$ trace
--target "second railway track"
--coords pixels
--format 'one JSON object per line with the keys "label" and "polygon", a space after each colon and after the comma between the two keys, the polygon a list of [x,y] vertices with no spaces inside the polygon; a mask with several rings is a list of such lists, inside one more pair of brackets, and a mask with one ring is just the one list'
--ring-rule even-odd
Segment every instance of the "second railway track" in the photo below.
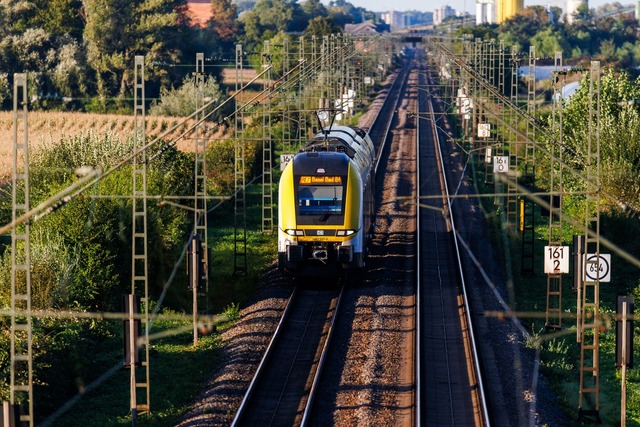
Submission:
{"label": "second railway track", "polygon": [[489,425],[477,348],[471,318],[459,246],[457,242],[456,227],[451,207],[448,179],[442,159],[440,134],[435,117],[442,117],[442,111],[435,111],[431,96],[437,87],[434,80],[427,74],[420,74],[420,87],[425,88],[419,95],[418,129],[419,191],[418,197],[419,211],[419,279],[417,285],[418,304],[417,383],[417,417],[419,425]]}

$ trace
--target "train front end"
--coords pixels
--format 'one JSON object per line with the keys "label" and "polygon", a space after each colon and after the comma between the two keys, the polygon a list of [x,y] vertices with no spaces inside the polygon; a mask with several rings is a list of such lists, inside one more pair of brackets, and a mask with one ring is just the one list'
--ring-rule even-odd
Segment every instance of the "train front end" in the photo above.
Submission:
{"label": "train front end", "polygon": [[311,275],[334,275],[364,267],[365,231],[363,216],[363,181],[358,169],[347,154],[339,152],[303,152],[296,155],[286,167],[281,177],[278,210],[278,263],[280,269],[300,276]]}

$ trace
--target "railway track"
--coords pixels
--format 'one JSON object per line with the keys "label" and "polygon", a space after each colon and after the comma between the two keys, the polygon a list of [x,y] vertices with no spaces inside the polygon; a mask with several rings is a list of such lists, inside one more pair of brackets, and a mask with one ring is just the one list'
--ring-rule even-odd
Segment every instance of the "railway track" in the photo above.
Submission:
{"label": "railway track", "polygon": [[[327,286],[326,282],[314,288],[297,286],[288,303],[280,323],[251,382],[233,421],[233,426],[258,425],[307,425],[310,421],[314,398],[322,375],[323,362],[327,357],[334,323],[339,316],[339,309],[347,278],[343,278],[342,285]],[[376,169],[392,126],[392,122],[406,84],[409,70],[401,69],[387,97],[372,122],[369,132],[374,142],[377,155]]]}
{"label": "railway track", "polygon": [[324,284],[309,287],[298,285],[290,298],[282,318],[235,417],[232,426],[240,426],[303,425],[312,407],[315,385],[322,373],[323,361],[326,357],[334,324],[336,320],[345,283]]}
{"label": "railway track", "polygon": [[[463,271],[449,195],[448,185],[440,149],[440,135],[435,122],[442,112],[435,111],[428,88],[420,92],[418,129],[419,189],[418,199],[419,257],[417,299],[418,312],[417,375],[417,425],[490,425],[479,364],[478,353],[470,317]],[[421,74],[420,87],[436,88],[427,75]]]}
{"label": "railway track", "polygon": [[[466,300],[462,270],[456,250],[455,227],[449,207],[448,193],[439,148],[439,135],[434,125],[436,116],[426,90],[418,88],[428,87],[426,76],[406,68],[402,70],[369,131],[377,143],[376,152],[390,154],[387,139],[397,148],[403,136],[416,134],[406,131],[415,123],[417,128],[418,162],[417,194],[422,207],[418,209],[417,232],[417,255],[405,254],[396,256],[403,266],[386,266],[392,269],[386,273],[375,265],[388,263],[388,255],[374,254],[373,271],[368,272],[368,281],[387,290],[386,280],[397,282],[391,271],[405,271],[402,281],[411,280],[410,270],[417,270],[415,303],[404,302],[415,308],[415,337],[412,344],[401,348],[403,364],[415,365],[403,369],[389,368],[395,372],[412,372],[416,381],[397,378],[402,384],[395,393],[401,411],[392,418],[397,425],[490,425],[485,403],[482,384]],[[340,329],[359,330],[366,327],[355,323],[357,318],[339,315],[342,298],[348,299],[352,311],[354,296],[342,297],[345,290],[323,286],[315,288],[297,288],[236,414],[233,425],[322,425],[334,412],[333,422],[350,419],[350,415],[335,412],[343,398],[338,396],[319,402],[312,414],[315,390],[320,390],[325,397],[341,388],[336,379],[329,380],[330,386],[323,386],[320,380],[336,319],[342,317]],[[331,356],[328,371],[348,371],[341,350]],[[407,153],[398,150],[393,156],[401,154],[393,168],[405,174]],[[380,168],[387,174],[389,166],[384,158]],[[388,405],[382,401],[370,401],[369,405]],[[407,112],[417,111],[415,121]],[[408,260],[415,256],[417,266]],[[402,235],[393,232],[394,240]],[[372,420],[380,420],[374,412]],[[407,400],[407,392],[414,397]]]}

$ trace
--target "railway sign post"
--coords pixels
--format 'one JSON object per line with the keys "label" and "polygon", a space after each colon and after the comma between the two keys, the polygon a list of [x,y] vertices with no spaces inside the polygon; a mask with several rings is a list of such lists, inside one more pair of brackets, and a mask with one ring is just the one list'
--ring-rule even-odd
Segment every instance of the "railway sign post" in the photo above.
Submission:
{"label": "railway sign post", "polygon": [[508,173],[509,169],[509,157],[507,156],[494,156],[493,159],[493,172],[496,173]]}
{"label": "railway sign post", "polygon": [[487,164],[491,164],[492,160],[492,149],[491,147],[487,147],[485,153],[485,163]]}
{"label": "railway sign post", "polygon": [[294,154],[281,154],[280,157],[280,169],[283,170],[284,170],[285,167],[294,156]]}
{"label": "railway sign post", "polygon": [[564,274],[569,273],[569,262],[570,252],[568,246],[544,246],[544,273],[549,274]]}
{"label": "railway sign post", "polygon": [[490,130],[491,124],[489,123],[479,123],[478,126],[478,137],[481,138],[489,138],[490,136]]}
{"label": "railway sign post", "polygon": [[591,282],[599,281],[600,282],[610,282],[611,278],[611,254],[604,254],[600,253],[599,256],[596,254],[586,254],[584,265],[584,280]]}

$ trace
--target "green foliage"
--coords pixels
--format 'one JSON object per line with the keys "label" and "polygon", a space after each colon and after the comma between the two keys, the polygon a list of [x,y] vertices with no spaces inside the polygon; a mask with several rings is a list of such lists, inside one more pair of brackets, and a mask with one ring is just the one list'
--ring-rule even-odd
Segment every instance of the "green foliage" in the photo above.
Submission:
{"label": "green foliage", "polygon": [[[85,132],[81,132],[71,136],[64,136],[58,141],[49,140],[43,142],[42,148],[35,152],[32,158],[32,166],[37,170],[52,171],[54,176],[64,169],[71,171],[82,166],[90,166],[94,167],[101,166],[108,168],[117,164],[133,151],[133,140],[121,141],[115,133],[97,134],[90,129]],[[69,177],[63,176],[62,182]]]}
{"label": "green foliage", "polygon": [[238,303],[231,303],[225,308],[224,313],[227,317],[228,317],[229,321],[235,321],[239,318],[240,312],[240,308]]}
{"label": "green foliage", "polygon": [[0,108],[6,99],[7,100],[8,100],[10,96],[10,86],[7,73],[0,73]]}
{"label": "green foliage", "polygon": [[331,19],[327,17],[322,17],[318,16],[310,20],[309,24],[304,32],[305,36],[312,36],[321,37],[332,34],[338,34],[342,32],[342,29],[333,23]]}
{"label": "green foliage", "polygon": [[[132,86],[133,76],[130,70],[135,55],[144,52],[146,63],[158,62],[174,63],[180,57],[179,44],[185,21],[181,20],[176,10],[177,6],[184,5],[185,0],[162,0],[133,2],[125,0],[83,0],[83,9],[86,22],[83,33],[87,46],[88,62],[96,74],[98,94],[105,104],[106,98],[116,95],[121,98],[127,94],[126,88]],[[167,68],[152,68],[145,78],[152,80],[158,79],[166,83],[168,73]]]}
{"label": "green foliage", "polygon": [[531,45],[536,46],[536,53],[542,56],[553,57],[556,51],[568,51],[569,46],[564,36],[551,28],[548,28],[536,34],[530,39]]}
{"label": "green foliage", "polygon": [[75,39],[81,38],[83,25],[81,11],[82,4],[81,0],[32,0],[36,7],[36,11],[32,25],[42,28],[55,37],[69,35]]}
{"label": "green foliage", "polygon": [[[603,188],[621,202],[621,206],[640,206],[640,186],[636,178],[640,172],[640,108],[632,101],[640,97],[639,81],[632,82],[627,73],[616,73],[607,69],[601,78],[601,126],[600,139]],[[576,171],[583,172],[585,168],[584,160],[587,156],[588,143],[589,81],[586,75],[577,91],[565,107],[563,112],[564,128],[563,141],[567,147],[565,159]],[[584,182],[574,176],[565,181],[566,189],[577,191],[583,189]],[[609,199],[606,203],[613,204]]]}
{"label": "green foliage", "polygon": [[207,167],[208,187],[215,195],[227,195],[232,193],[235,187],[235,183],[233,178],[235,153],[234,148],[234,141],[226,139],[218,141],[208,147],[206,155],[207,161]]}
{"label": "green foliage", "polygon": [[258,0],[253,9],[244,13],[240,18],[244,28],[244,44],[250,49],[258,49],[262,41],[269,40],[279,33],[285,33],[291,31],[302,31],[307,27],[308,19],[302,11],[300,6],[297,2],[289,0]]}
{"label": "green foliage", "polygon": [[231,2],[231,0],[211,0],[211,6],[212,15],[208,23],[209,28],[211,28],[222,42],[231,42],[235,37],[238,30],[237,15],[237,5]]}
{"label": "green foliage", "polygon": [[[228,139],[216,141],[208,146],[206,155],[207,159],[207,172],[209,189],[216,195],[222,196],[232,194],[235,189],[234,175],[235,141]],[[247,182],[261,172],[262,145],[251,142],[244,142],[244,151],[246,178]]]}
{"label": "green foliage", "polygon": [[[196,110],[196,102],[197,96],[196,79],[194,75],[185,77],[180,88],[169,90],[162,88],[159,102],[154,102],[149,111],[149,114],[155,115],[174,116],[179,117],[192,115]],[[213,110],[223,99],[223,95],[219,86],[214,77],[210,76],[204,79],[203,90],[204,100],[207,104],[214,100],[205,114]]]}

